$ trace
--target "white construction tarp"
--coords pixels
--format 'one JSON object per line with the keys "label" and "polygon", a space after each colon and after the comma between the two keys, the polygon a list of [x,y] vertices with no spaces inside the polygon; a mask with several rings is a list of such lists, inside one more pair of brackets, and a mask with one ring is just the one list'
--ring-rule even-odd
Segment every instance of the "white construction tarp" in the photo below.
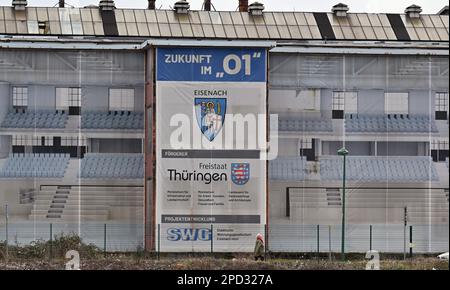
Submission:
{"label": "white construction tarp", "polygon": [[176,48],[157,48],[156,119],[156,156],[157,160],[156,177],[156,220],[160,227],[156,234],[161,251],[180,252],[188,251],[243,252],[253,250],[256,235],[263,232],[266,221],[266,161],[260,158],[266,144],[266,99],[267,51],[261,48]]}

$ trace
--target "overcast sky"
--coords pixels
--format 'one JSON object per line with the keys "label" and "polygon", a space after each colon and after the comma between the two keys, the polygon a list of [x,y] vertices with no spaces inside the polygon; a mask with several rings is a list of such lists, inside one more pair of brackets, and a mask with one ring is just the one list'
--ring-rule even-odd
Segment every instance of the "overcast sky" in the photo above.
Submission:
{"label": "overcast sky", "polygon": [[[416,4],[422,7],[424,13],[428,13],[433,14],[439,11],[443,7],[448,4],[448,0],[257,0],[265,4],[266,10],[275,11],[281,10],[284,11],[320,11],[325,12],[330,11],[332,6],[340,2],[347,4],[350,8],[350,12],[376,12],[403,13],[405,8],[412,4]],[[115,0],[116,8],[146,8],[147,0]],[[238,0],[211,0],[217,10],[236,10],[238,4]],[[28,0],[28,6],[46,6],[48,7],[55,6],[58,0]],[[76,7],[83,7],[91,4],[98,5],[99,0],[66,0],[67,3]],[[169,9],[177,0],[156,0],[157,8]],[[202,6],[203,0],[189,0],[192,9],[196,10],[200,10]],[[0,0],[0,6],[10,6],[13,0]],[[249,3],[255,2],[250,0]]]}

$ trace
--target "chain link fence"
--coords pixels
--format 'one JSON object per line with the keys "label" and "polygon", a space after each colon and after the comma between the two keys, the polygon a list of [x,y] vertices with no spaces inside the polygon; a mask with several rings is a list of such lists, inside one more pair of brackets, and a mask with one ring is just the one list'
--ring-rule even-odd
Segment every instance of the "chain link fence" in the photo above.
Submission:
{"label": "chain link fence", "polygon": [[[340,253],[342,240],[341,225],[313,225],[273,224],[269,226],[240,226],[238,233],[231,234],[219,226],[213,225],[207,225],[200,228],[195,237],[189,235],[186,239],[174,237],[168,225],[157,225],[155,240],[155,252],[207,252],[214,253],[236,252],[252,252],[255,244],[256,236],[259,232],[265,237],[266,245],[266,251],[272,253],[309,253],[313,254]],[[61,235],[78,235],[85,244],[93,244],[103,251],[108,252],[135,252],[144,250],[144,224],[112,223],[52,223],[21,221],[1,221],[0,226],[0,241],[4,241],[11,246],[21,246],[28,245],[37,240],[49,241]],[[365,253],[371,249],[381,253],[406,254],[434,254],[448,251],[449,245],[449,224],[433,225],[413,225],[387,224],[361,225],[346,225],[345,238],[345,253]]]}
{"label": "chain link fence", "polygon": [[[402,253],[406,250],[409,253],[411,247],[415,253],[437,253],[449,250],[449,225],[409,225],[405,227],[403,224],[390,224],[356,225],[352,225],[346,225],[345,236],[345,251],[351,253],[364,253],[370,250],[374,250],[385,253]],[[273,225],[269,228],[269,247],[271,252],[300,252],[304,253],[313,252],[317,252],[324,253],[329,252],[336,253],[341,251],[342,233],[342,229],[340,225],[288,225],[279,224]]]}
{"label": "chain link fence", "polygon": [[17,222],[0,223],[0,241],[7,241],[8,245],[16,245],[20,246],[32,244],[31,242],[40,240],[44,241],[48,241],[62,235],[76,235],[80,237],[85,244],[92,244],[104,251],[109,252],[132,252],[144,249],[144,224],[114,223],[51,223],[23,221],[25,222],[15,221]]}

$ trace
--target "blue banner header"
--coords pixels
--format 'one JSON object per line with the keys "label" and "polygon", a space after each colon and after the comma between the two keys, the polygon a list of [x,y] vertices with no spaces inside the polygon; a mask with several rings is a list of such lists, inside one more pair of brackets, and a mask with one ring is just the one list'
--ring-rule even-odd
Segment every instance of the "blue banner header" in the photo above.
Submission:
{"label": "blue banner header", "polygon": [[157,48],[157,81],[164,81],[208,82],[266,82],[267,67],[266,64],[266,49],[262,48],[177,48]]}

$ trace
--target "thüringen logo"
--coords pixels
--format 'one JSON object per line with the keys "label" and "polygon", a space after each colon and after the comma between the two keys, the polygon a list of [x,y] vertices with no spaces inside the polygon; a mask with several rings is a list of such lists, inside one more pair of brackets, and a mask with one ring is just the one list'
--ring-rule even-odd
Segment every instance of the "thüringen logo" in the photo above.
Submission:
{"label": "th\u00fcringen logo", "polygon": [[207,228],[171,228],[167,230],[167,240],[172,241],[210,241],[211,239],[211,230]]}
{"label": "th\u00fcringen logo", "polygon": [[231,180],[237,185],[244,185],[249,181],[250,175],[250,164],[248,163],[232,163],[231,166]]}
{"label": "th\u00fcringen logo", "polygon": [[222,129],[225,118],[226,111],[227,107],[227,99],[223,98],[195,98],[195,112],[197,120],[198,125],[201,131],[204,135],[209,141],[213,141]]}

